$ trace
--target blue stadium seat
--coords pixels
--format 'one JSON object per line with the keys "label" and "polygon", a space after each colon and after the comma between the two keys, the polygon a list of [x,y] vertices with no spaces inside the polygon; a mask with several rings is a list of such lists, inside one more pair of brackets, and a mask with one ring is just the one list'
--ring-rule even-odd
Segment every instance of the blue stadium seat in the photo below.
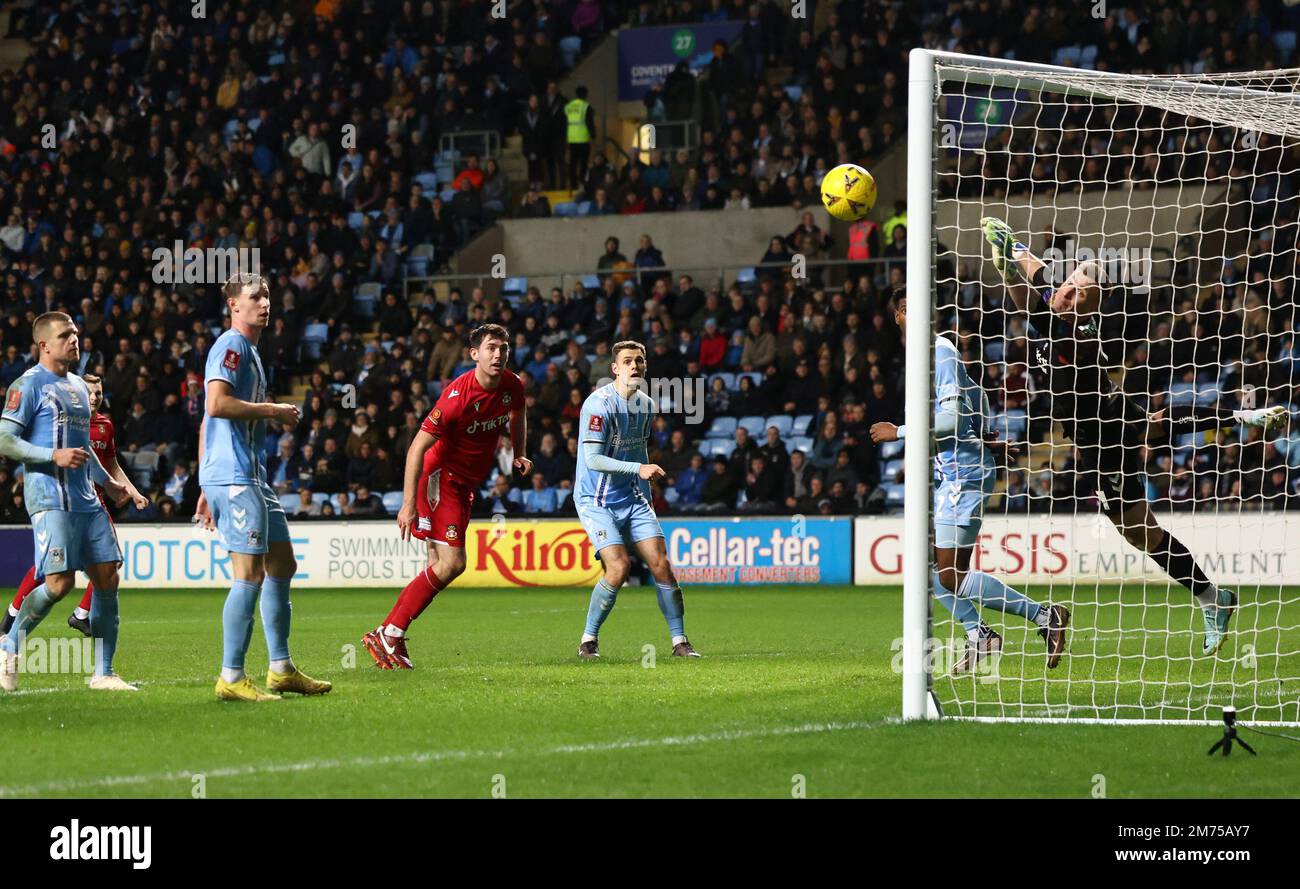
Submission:
{"label": "blue stadium seat", "polygon": [[452,188],[449,187],[442,190],[439,196],[445,204],[449,205],[454,197],[455,193]]}
{"label": "blue stadium seat", "polygon": [[743,343],[733,343],[727,347],[724,359],[724,365],[733,367],[739,365],[743,354]]}
{"label": "blue stadium seat", "polygon": [[805,436],[795,436],[789,439],[789,451],[800,450],[807,456],[811,451],[813,444],[813,438]]}
{"label": "blue stadium seat", "polygon": [[764,428],[775,426],[778,430],[780,437],[783,439],[790,437],[793,433],[793,419],[788,415],[782,414],[768,417],[765,421]]}
{"label": "blue stadium seat", "polygon": [[816,417],[812,414],[800,414],[794,418],[792,431],[796,436],[801,436],[810,434],[810,427]]}
{"label": "blue stadium seat", "polygon": [[757,371],[741,372],[736,374],[735,382],[737,387],[739,387],[739,382],[742,377],[748,377],[755,387],[761,386],[764,378],[762,373]]}
{"label": "blue stadium seat", "polygon": [[295,494],[280,494],[278,498],[280,503],[286,514],[292,516],[294,511],[297,507],[300,498]]}
{"label": "blue stadium seat", "polygon": [[317,492],[312,494],[312,501],[316,504],[323,505],[330,500],[330,495],[326,493]]}
{"label": "blue stadium seat", "polygon": [[555,492],[557,496],[557,510],[563,509],[565,505],[572,493],[572,488],[556,488]]}
{"label": "blue stadium seat", "polygon": [[500,293],[502,297],[513,301],[521,298],[526,294],[528,287],[528,279],[525,277],[513,277],[505,280]]}
{"label": "blue stadium seat", "polygon": [[882,483],[895,483],[898,473],[902,471],[904,467],[904,460],[900,459],[893,459],[883,463],[881,469],[881,479]]}
{"label": "blue stadium seat", "polygon": [[438,177],[435,171],[424,171],[416,174],[413,178],[413,181],[421,186],[423,190],[426,194],[433,194],[437,189]]}
{"label": "blue stadium seat", "polygon": [[564,62],[565,70],[574,68],[577,62],[577,58],[582,49],[582,40],[580,36],[565,36],[559,40],[558,47]]}
{"label": "blue stadium seat", "polygon": [[589,201],[584,201],[577,204],[577,213],[576,215],[581,217],[591,215],[593,208],[593,202]]}
{"label": "blue stadium seat", "polygon": [[385,510],[389,515],[394,515],[399,511],[402,504],[403,496],[402,491],[391,491],[383,494],[381,499]]}
{"label": "blue stadium seat", "polygon": [[680,494],[672,485],[664,489],[664,500],[670,505],[674,505],[680,500]]}
{"label": "blue stadium seat", "polygon": [[766,421],[764,417],[760,416],[744,416],[738,421],[738,425],[747,429],[751,438],[756,438],[762,441],[766,433]]}
{"label": "blue stadium seat", "polygon": [[786,84],[783,89],[793,105],[797,105],[803,93],[803,87],[797,84]]}
{"label": "blue stadium seat", "polygon": [[581,281],[585,289],[590,290],[600,290],[601,284],[598,274],[587,274],[582,277]]}
{"label": "blue stadium seat", "polygon": [[575,217],[578,215],[576,202],[569,201],[557,203],[552,209],[553,216],[562,218]]}
{"label": "blue stadium seat", "polygon": [[1098,46],[1091,44],[1083,48],[1079,62],[1079,67],[1087,69],[1095,69],[1098,52]]}
{"label": "blue stadium seat", "polygon": [[268,66],[279,66],[285,64],[286,60],[285,54],[281,52],[276,52],[268,55],[267,62]]}
{"label": "blue stadium seat", "polygon": [[756,283],[756,269],[753,267],[739,269],[735,283],[743,288],[747,287],[753,287]]}
{"label": "blue stadium seat", "polygon": [[895,484],[891,483],[882,485],[886,493],[886,503],[887,507],[893,507],[902,508],[904,501],[904,494],[905,486],[902,484]]}
{"label": "blue stadium seat", "polygon": [[1195,383],[1182,381],[1175,381],[1170,385],[1169,394],[1169,404],[1189,405],[1194,403],[1196,399]]}
{"label": "blue stadium seat", "polygon": [[733,374],[728,372],[716,372],[709,375],[706,385],[706,391],[711,391],[713,387],[714,378],[722,378],[724,386],[727,390],[734,390],[735,386],[735,379]]}
{"label": "blue stadium seat", "polygon": [[1005,417],[1007,424],[1006,438],[1013,441],[1022,441],[1026,439],[1028,422],[1026,411],[1019,409],[1007,410]]}
{"label": "blue stadium seat", "polygon": [[430,243],[424,243],[415,246],[405,261],[405,272],[407,277],[423,277],[427,276],[430,264],[433,260],[435,255],[435,246]]}
{"label": "blue stadium seat", "polygon": [[1273,34],[1273,42],[1278,51],[1281,63],[1288,64],[1295,52],[1297,44],[1297,35],[1296,31],[1291,30],[1289,31],[1278,31]]}
{"label": "blue stadium seat", "polygon": [[723,416],[715,418],[705,436],[710,439],[725,439],[729,440],[733,438],[735,430],[738,424],[736,418],[732,417]]}
{"label": "blue stadium seat", "polygon": [[1082,53],[1082,47],[1078,45],[1058,47],[1053,55],[1051,63],[1060,66],[1066,66],[1077,67],[1081,59]]}
{"label": "blue stadium seat", "polygon": [[328,340],[329,330],[328,325],[321,323],[307,324],[300,338],[300,342],[304,353],[313,360],[319,360],[324,343]]}
{"label": "blue stadium seat", "polygon": [[720,439],[709,439],[705,442],[706,447],[704,455],[707,459],[719,455],[729,458],[736,446],[734,439]]}
{"label": "blue stadium seat", "polygon": [[904,441],[883,442],[878,449],[878,458],[883,461],[886,461],[901,457],[904,451]]}
{"label": "blue stadium seat", "polygon": [[364,213],[354,211],[348,214],[348,226],[353,229],[359,229],[364,225],[366,217]]}
{"label": "blue stadium seat", "polygon": [[439,162],[435,167],[435,174],[439,182],[449,183],[455,179],[454,166],[450,163]]}

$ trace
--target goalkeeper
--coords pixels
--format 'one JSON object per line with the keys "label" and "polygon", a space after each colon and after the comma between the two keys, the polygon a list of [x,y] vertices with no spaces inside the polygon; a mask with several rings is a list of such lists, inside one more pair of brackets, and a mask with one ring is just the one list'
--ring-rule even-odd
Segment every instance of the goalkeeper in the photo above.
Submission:
{"label": "goalkeeper", "polygon": [[983,234],[992,247],[992,261],[1018,309],[1028,314],[1038,368],[1046,375],[1052,417],[1078,449],[1081,473],[1091,480],[1104,511],[1128,542],[1151,557],[1168,575],[1189,590],[1202,610],[1205,632],[1201,654],[1209,657],[1219,649],[1239,600],[1234,592],[1211,582],[1184,544],[1159,525],[1147,501],[1142,456],[1148,423],[1168,421],[1180,432],[1242,424],[1272,429],[1286,424],[1288,414],[1284,407],[1238,410],[1178,404],[1151,414],[1113,385],[1106,367],[1107,358],[1098,339],[1097,314],[1100,308],[1100,276],[1096,263],[1082,262],[1059,287],[1047,283],[1045,263],[1030,252],[1003,221],[987,216],[981,220]]}

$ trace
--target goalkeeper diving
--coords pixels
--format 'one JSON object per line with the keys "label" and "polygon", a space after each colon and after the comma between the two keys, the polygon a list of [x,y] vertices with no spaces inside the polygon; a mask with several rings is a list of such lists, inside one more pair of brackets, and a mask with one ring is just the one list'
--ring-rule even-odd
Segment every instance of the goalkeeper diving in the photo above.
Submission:
{"label": "goalkeeper diving", "polygon": [[1046,263],[1034,255],[1005,222],[989,216],[981,219],[982,232],[992,249],[992,263],[1017,309],[1028,314],[1035,363],[1045,376],[1050,394],[1051,416],[1079,451],[1080,474],[1090,481],[1106,515],[1129,543],[1152,558],[1171,578],[1189,590],[1201,610],[1205,629],[1201,654],[1211,656],[1221,647],[1239,600],[1235,593],[1212,582],[1183,543],[1158,524],[1147,500],[1142,451],[1149,424],[1169,422],[1175,432],[1191,432],[1240,424],[1270,430],[1284,426],[1289,416],[1283,406],[1239,410],[1192,404],[1175,404],[1151,413],[1113,384],[1098,333],[1102,279],[1096,262],[1081,262],[1058,287],[1048,281]]}

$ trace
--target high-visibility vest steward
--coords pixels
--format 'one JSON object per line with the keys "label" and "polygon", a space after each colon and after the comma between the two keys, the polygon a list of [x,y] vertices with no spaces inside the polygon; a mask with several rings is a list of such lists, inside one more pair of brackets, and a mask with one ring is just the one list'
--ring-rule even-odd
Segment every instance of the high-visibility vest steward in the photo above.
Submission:
{"label": "high-visibility vest steward", "polygon": [[853,224],[849,229],[849,239],[847,254],[849,260],[859,261],[871,259],[871,247],[870,238],[873,231],[878,230],[878,224],[871,220],[865,219]]}
{"label": "high-visibility vest steward", "polygon": [[576,143],[589,143],[591,139],[591,134],[588,129],[586,122],[587,111],[590,106],[588,102],[579,98],[575,98],[565,105],[565,112],[567,123],[567,142],[571,144]]}

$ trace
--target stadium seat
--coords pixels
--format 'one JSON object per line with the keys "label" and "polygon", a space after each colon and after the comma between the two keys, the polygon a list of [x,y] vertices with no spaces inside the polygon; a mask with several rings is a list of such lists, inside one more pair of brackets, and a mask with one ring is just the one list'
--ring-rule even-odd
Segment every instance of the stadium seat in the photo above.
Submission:
{"label": "stadium seat", "polygon": [[454,168],[454,164],[439,162],[435,168],[435,174],[439,182],[444,183],[449,183],[453,181],[455,176]]}
{"label": "stadium seat", "polygon": [[552,213],[554,217],[568,218],[577,216],[577,203],[568,201],[556,204],[552,209]]}
{"label": "stadium seat", "polygon": [[273,67],[279,66],[285,64],[286,60],[285,54],[281,52],[274,52],[269,55],[267,59],[267,65]]}
{"label": "stadium seat", "polygon": [[744,416],[738,421],[738,425],[747,429],[751,438],[755,438],[762,441],[766,432],[766,421],[764,417],[760,416]]}
{"label": "stadium seat", "polygon": [[680,494],[672,485],[664,489],[664,500],[670,505],[674,505],[680,500]]}
{"label": "stadium seat", "polygon": [[893,459],[883,463],[881,469],[881,479],[882,483],[894,483],[898,477],[898,473],[904,469],[904,459]]}
{"label": "stadium seat", "polygon": [[813,414],[800,414],[794,418],[792,431],[796,436],[801,436],[810,434],[810,428],[815,418]]}
{"label": "stadium seat", "polygon": [[354,211],[348,214],[348,219],[347,223],[350,228],[355,229],[359,229],[364,225],[366,218],[364,213]]}
{"label": "stadium seat", "polygon": [[599,290],[601,286],[601,283],[598,275],[592,274],[587,274],[580,279],[583,285],[586,290]]}
{"label": "stadium seat", "polygon": [[1080,59],[1079,67],[1087,69],[1095,69],[1096,61],[1098,54],[1098,46],[1091,44],[1083,48]]}
{"label": "stadium seat", "polygon": [[282,508],[287,514],[291,516],[296,508],[299,501],[298,494],[280,494],[278,498]]}
{"label": "stadium seat", "polygon": [[709,439],[706,443],[707,451],[704,455],[707,459],[720,455],[726,457],[730,457],[736,446],[734,439]]}
{"label": "stadium seat", "polygon": [[414,183],[419,184],[424,192],[431,194],[437,191],[438,178],[437,173],[433,171],[424,171],[415,175],[413,178]]}
{"label": "stadium seat", "polygon": [[449,187],[443,189],[439,195],[444,204],[450,205],[450,204],[454,197],[455,191]]}
{"label": "stadium seat", "polygon": [[579,36],[572,35],[564,37],[559,40],[558,47],[564,62],[564,68],[567,70],[574,68],[577,62],[577,58],[582,48],[582,38]]}
{"label": "stadium seat", "polygon": [[806,455],[810,453],[813,445],[813,438],[805,436],[795,436],[789,440],[789,447],[791,451],[796,450],[800,450]]}
{"label": "stadium seat", "polygon": [[384,508],[387,513],[394,516],[400,509],[402,504],[403,496],[402,491],[391,491],[383,494],[381,499]]}
{"label": "stadium seat", "polygon": [[1195,383],[1182,381],[1175,381],[1170,385],[1169,394],[1169,404],[1188,405],[1193,404],[1196,399]]}
{"label": "stadium seat", "polygon": [[763,382],[763,373],[756,371],[741,372],[736,374],[735,381],[737,388],[741,378],[748,377],[755,387],[761,386]]}
{"label": "stadium seat", "polygon": [[774,426],[778,429],[778,433],[782,439],[790,437],[793,433],[793,419],[789,415],[782,414],[770,416],[766,419],[764,425],[764,432],[766,432],[766,428]]}
{"label": "stadium seat", "polygon": [[358,286],[354,294],[352,302],[354,312],[358,317],[369,320],[373,320],[376,314],[376,310],[382,288],[378,283],[369,282]]}
{"label": "stadium seat", "polygon": [[733,417],[722,416],[715,418],[705,436],[710,439],[731,439],[734,435],[735,430],[737,426],[737,420]]}
{"label": "stadium seat", "polygon": [[886,503],[887,507],[891,507],[902,508],[904,501],[904,497],[905,485],[890,483],[882,485],[886,493]]}
{"label": "stadium seat", "polygon": [[572,488],[554,488],[557,498],[557,511],[564,508],[572,493]]}
{"label": "stadium seat", "polygon": [[237,118],[232,118],[227,122],[223,128],[223,139],[228,148],[234,136],[238,131],[240,120]]}
{"label": "stadium seat", "polygon": [[593,207],[593,203],[589,201],[584,201],[577,204],[577,216],[587,216],[591,214]]}
{"label": "stadium seat", "polygon": [[797,84],[785,84],[784,91],[786,95],[794,105],[797,105],[803,93],[803,87]]}
{"label": "stadium seat", "polygon": [[1028,422],[1026,410],[1014,409],[1006,412],[1005,416],[1007,423],[1006,437],[1013,441],[1024,441],[1027,435]]}
{"label": "stadium seat", "polygon": [[512,301],[512,303],[523,298],[527,291],[528,287],[528,279],[525,277],[513,277],[505,280],[500,293],[502,297]]}
{"label": "stadium seat", "polygon": [[331,495],[321,492],[316,492],[312,494],[312,500],[314,504],[323,505],[331,499]]}
{"label": "stadium seat", "polygon": [[757,281],[756,270],[754,267],[747,267],[739,270],[735,283],[744,290],[755,286]]}
{"label": "stadium seat", "polygon": [[709,375],[706,385],[706,392],[712,390],[714,379],[719,378],[723,379],[724,387],[728,390],[734,390],[735,386],[735,379],[733,374],[728,372],[716,372]]}
{"label": "stadium seat", "polygon": [[328,325],[321,323],[307,324],[300,338],[300,342],[304,353],[313,360],[319,360],[324,343],[328,340],[329,332]]}
{"label": "stadium seat", "polygon": [[1059,47],[1052,56],[1052,64],[1063,66],[1077,67],[1081,59],[1082,53],[1082,47],[1077,45]]}
{"label": "stadium seat", "polygon": [[429,266],[435,257],[435,246],[430,243],[423,243],[414,247],[405,262],[406,277],[427,277]]}
{"label": "stadium seat", "polygon": [[1295,52],[1297,44],[1297,33],[1293,30],[1287,31],[1278,31],[1273,34],[1273,42],[1278,51],[1281,63],[1285,64],[1289,63]]}
{"label": "stadium seat", "polygon": [[886,442],[879,445],[878,452],[878,458],[883,461],[886,461],[901,457],[904,451],[904,442],[900,440],[896,441]]}

